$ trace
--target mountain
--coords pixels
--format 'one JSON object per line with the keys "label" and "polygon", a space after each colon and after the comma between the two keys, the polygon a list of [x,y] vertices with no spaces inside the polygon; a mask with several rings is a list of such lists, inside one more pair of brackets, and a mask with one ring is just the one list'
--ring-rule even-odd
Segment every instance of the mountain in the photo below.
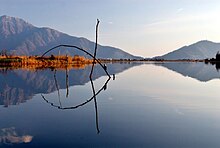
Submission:
{"label": "mountain", "polygon": [[166,54],[162,56],[156,57],[154,58],[159,59],[175,60],[180,59],[199,59],[214,58],[217,52],[220,51],[220,43],[215,43],[210,41],[204,40],[203,40],[188,46],[185,46],[179,49],[172,52]]}
{"label": "mountain", "polygon": [[[82,48],[86,50],[91,53],[95,53],[94,52],[95,43],[85,38],[74,37],[64,33],[57,31],[53,29],[42,27],[44,28],[39,28],[19,18],[12,17],[4,15],[0,17],[0,51],[5,49],[12,54],[21,55],[41,55],[47,50],[51,48],[60,44],[65,44],[74,45]],[[106,46],[98,45],[97,56],[99,58],[115,58],[113,59],[129,58],[133,59],[138,57],[132,55],[117,48]],[[75,50],[64,48],[60,48],[60,51],[56,50],[50,54],[66,54],[88,56],[84,53],[75,49]]]}
{"label": "mountain", "polygon": [[184,76],[193,78],[194,79],[198,80],[202,82],[206,82],[215,79],[220,79],[220,74],[218,70],[215,66],[210,64],[206,64],[202,62],[184,62],[180,63],[176,62],[166,62],[164,63],[155,63],[155,65],[166,67],[168,69],[178,73]]}

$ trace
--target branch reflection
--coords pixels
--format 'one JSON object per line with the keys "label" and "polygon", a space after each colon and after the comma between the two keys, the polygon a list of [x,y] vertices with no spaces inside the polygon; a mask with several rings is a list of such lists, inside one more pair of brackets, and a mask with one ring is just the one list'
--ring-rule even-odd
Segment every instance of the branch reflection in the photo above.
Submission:
{"label": "branch reflection", "polygon": [[62,106],[60,98],[60,93],[59,88],[56,77],[56,70],[55,68],[54,74],[54,78],[55,84],[58,94],[59,102],[60,106]]}
{"label": "branch reflection", "polygon": [[[97,98],[96,100],[97,95],[101,93],[102,91],[107,89],[107,85],[111,78],[112,77],[108,77],[108,78],[105,82],[103,86],[96,92],[95,90],[95,86],[91,77],[90,76],[90,81],[92,92],[92,97],[81,103],[77,105],[68,107],[63,107],[61,101],[59,89],[58,82],[56,76],[56,69],[54,73],[55,84],[57,89],[59,102],[59,105],[54,104],[56,103],[50,102],[42,93],[41,95],[44,101],[52,106],[57,108],[61,110],[71,110],[76,109],[85,105],[93,100],[94,100],[95,113],[96,129],[98,134],[100,133],[98,115],[98,111]],[[67,91],[66,93],[66,97],[68,97],[69,93],[68,82],[69,84],[68,75],[68,71],[66,71],[66,87]]]}

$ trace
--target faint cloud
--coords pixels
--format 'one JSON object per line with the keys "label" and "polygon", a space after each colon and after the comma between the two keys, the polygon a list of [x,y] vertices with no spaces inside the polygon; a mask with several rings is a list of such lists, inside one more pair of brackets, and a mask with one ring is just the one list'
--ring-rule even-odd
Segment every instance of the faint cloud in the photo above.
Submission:
{"label": "faint cloud", "polygon": [[163,24],[169,21],[165,20],[159,20],[157,21],[156,21],[146,24],[145,27],[149,27],[158,25]]}
{"label": "faint cloud", "polygon": [[183,8],[179,8],[177,11],[177,13],[181,13],[184,9]]}
{"label": "faint cloud", "polygon": [[[178,16],[172,17],[165,19],[157,20],[153,22],[146,24],[143,29],[145,33],[160,33],[158,34],[165,33],[169,33],[173,32],[174,33],[186,31],[199,31],[205,29],[203,28],[208,28],[208,30],[214,29],[215,27],[215,30],[218,30],[217,24],[218,26],[220,23],[220,21],[217,19],[220,12],[219,10],[217,11],[210,11],[208,14],[206,11],[206,13],[190,15]],[[179,8],[178,10],[179,12],[183,11],[182,8]]]}

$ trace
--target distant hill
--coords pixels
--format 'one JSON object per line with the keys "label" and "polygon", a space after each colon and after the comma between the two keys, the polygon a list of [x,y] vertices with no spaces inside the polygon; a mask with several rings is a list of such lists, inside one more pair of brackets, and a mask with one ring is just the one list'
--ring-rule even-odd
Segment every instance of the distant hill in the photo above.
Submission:
{"label": "distant hill", "polygon": [[220,43],[215,43],[210,41],[204,40],[205,41],[200,41],[191,45],[182,47],[182,48],[176,50],[162,56],[155,57],[153,58],[162,59],[172,60],[181,59],[200,59],[211,58],[215,57],[216,54],[219,50],[220,52]]}
{"label": "distant hill", "polygon": [[[40,28],[36,27],[29,23],[19,18],[12,17],[4,15],[0,17],[0,51],[5,49],[9,52],[18,55],[40,55],[49,49],[60,44],[68,44],[77,46],[82,48],[86,50],[91,53],[95,52],[94,51],[94,42],[87,40],[89,39],[76,37],[48,28]],[[113,58],[117,59],[124,58],[139,58],[121,50],[117,48],[107,46],[103,46],[99,45],[97,55],[98,58]],[[67,50],[61,47],[59,52],[57,49],[53,54],[64,54],[88,56],[82,52],[77,50]]]}

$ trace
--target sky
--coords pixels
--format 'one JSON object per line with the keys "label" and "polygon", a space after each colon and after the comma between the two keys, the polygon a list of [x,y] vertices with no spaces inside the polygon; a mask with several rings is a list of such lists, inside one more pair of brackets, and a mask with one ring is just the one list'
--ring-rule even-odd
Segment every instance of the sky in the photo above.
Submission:
{"label": "sky", "polygon": [[6,15],[21,18],[38,27],[49,27],[74,36],[87,38],[93,41],[95,40],[95,28],[97,17],[100,21],[99,30],[99,44],[116,47],[132,54],[147,57],[152,57],[165,54],[186,45],[192,44],[201,40],[209,40],[215,42],[220,42],[220,0],[0,0],[0,15]]}

